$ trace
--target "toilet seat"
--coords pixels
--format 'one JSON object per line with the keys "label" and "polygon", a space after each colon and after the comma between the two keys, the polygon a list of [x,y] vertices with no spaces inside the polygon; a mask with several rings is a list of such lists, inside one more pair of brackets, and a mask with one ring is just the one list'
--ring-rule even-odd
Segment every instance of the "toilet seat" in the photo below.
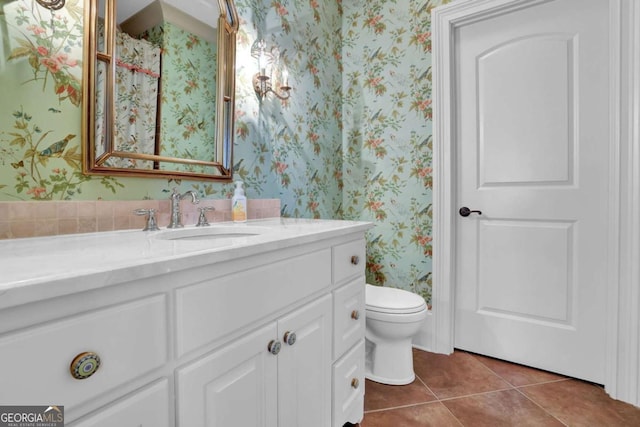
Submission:
{"label": "toilet seat", "polygon": [[388,314],[410,314],[422,312],[427,309],[426,301],[420,296],[405,290],[394,288],[375,286],[366,283],[366,294],[365,298],[367,311]]}

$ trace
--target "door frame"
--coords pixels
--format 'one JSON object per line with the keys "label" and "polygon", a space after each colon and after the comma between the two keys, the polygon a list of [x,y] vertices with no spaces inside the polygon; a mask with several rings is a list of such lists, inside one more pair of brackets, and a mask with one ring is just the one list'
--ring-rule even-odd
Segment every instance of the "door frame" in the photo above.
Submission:
{"label": "door frame", "polygon": [[[610,115],[610,139],[608,241],[602,256],[607,264],[608,287],[606,305],[602,307],[606,312],[606,366],[605,389],[613,398],[640,406],[640,270],[638,263],[640,255],[640,158],[640,3],[635,0],[610,0],[610,88],[609,93]],[[455,148],[450,143],[455,131],[455,73],[455,30],[462,26],[499,15],[530,7],[550,0],[459,0],[433,9],[432,13],[433,137],[433,276],[432,311],[426,348],[437,353],[451,354],[454,348],[456,220],[456,163]]]}

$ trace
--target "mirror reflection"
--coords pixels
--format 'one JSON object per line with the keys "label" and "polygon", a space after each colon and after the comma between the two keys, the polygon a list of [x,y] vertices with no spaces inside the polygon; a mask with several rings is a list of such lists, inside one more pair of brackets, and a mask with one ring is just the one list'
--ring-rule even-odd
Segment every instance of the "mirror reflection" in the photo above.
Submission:
{"label": "mirror reflection", "polygon": [[92,14],[95,18],[92,35],[95,51],[90,58],[94,60],[91,90],[92,100],[88,104],[93,110],[87,115],[91,119],[86,172],[91,173],[203,179],[231,180],[233,105],[236,17],[232,0],[139,0],[131,1],[101,0],[91,2],[97,8]]}

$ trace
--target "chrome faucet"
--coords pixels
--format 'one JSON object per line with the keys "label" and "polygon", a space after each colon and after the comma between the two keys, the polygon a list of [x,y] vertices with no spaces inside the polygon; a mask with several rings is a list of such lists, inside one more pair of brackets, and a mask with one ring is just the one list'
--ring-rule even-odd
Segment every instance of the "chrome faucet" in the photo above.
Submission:
{"label": "chrome faucet", "polygon": [[190,190],[181,195],[178,192],[174,187],[173,192],[170,196],[171,208],[170,218],[170,222],[167,228],[183,228],[181,213],[180,208],[180,201],[190,195],[192,199],[192,204],[198,204],[200,200],[198,198],[196,192]]}

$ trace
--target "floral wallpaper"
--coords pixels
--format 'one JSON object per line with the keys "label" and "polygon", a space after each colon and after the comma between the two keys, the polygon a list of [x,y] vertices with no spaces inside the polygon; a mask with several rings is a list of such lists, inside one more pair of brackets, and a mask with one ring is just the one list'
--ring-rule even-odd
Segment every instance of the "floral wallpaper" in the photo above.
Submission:
{"label": "floral wallpaper", "polygon": [[[193,158],[213,160],[213,147],[204,142],[215,142],[215,123],[204,118],[215,116],[217,55],[216,45],[169,22],[165,22],[150,31],[147,39],[162,48],[162,103],[161,136],[161,153],[170,157]],[[193,165],[171,164],[173,170],[188,170],[205,173],[202,169],[197,171]]]}
{"label": "floral wallpaper", "polygon": [[[246,183],[247,189],[262,188],[262,192],[280,198],[283,216],[318,218],[336,218],[342,202],[341,157],[342,146],[341,133],[341,91],[340,48],[341,9],[338,2],[330,1],[321,2],[315,1],[285,0],[276,2],[240,0],[236,2],[241,21],[238,45],[236,107],[236,170]],[[250,55],[252,44],[263,39],[270,45],[277,44],[281,53],[280,61],[288,70],[292,95],[290,99],[283,102],[270,95],[259,101],[252,87],[252,77],[258,71],[257,60]]]}
{"label": "floral wallpaper", "polygon": [[3,5],[3,14],[0,18],[0,26],[3,36],[0,63],[0,86],[3,90],[3,100],[0,104],[0,191],[7,200],[18,199],[49,200],[75,196],[80,191],[83,185],[89,179],[81,174],[80,129],[80,116],[72,114],[80,110],[82,69],[82,9],[77,1],[69,1],[64,9],[54,13],[36,6],[30,1],[16,1]]}
{"label": "floral wallpaper", "polygon": [[432,182],[431,33],[431,8],[449,1],[443,0],[353,0],[343,3],[342,39],[343,87],[343,205],[337,215],[346,218],[372,221],[377,225],[367,236],[367,279],[369,283],[408,289],[420,294],[431,302],[432,220]]}
{"label": "floral wallpaper", "polygon": [[[238,38],[234,160],[236,177],[244,180],[248,198],[280,198],[284,216],[370,220],[377,226],[368,233],[368,282],[413,290],[430,300],[431,290],[431,64],[430,9],[447,0],[329,0],[235,0],[241,22]],[[18,9],[0,16],[0,31],[11,36],[0,44],[0,85],[7,90],[0,105],[0,200],[109,200],[164,199],[172,188],[193,189],[208,198],[229,198],[234,186],[205,182],[82,176],[80,164],[81,114],[79,99],[82,64],[82,0],[68,0],[63,10],[52,13],[29,0],[11,2]],[[252,75],[257,72],[257,61],[251,55],[251,46],[260,39],[277,44],[290,75],[291,98],[283,102],[271,96],[259,100],[252,88]]]}

